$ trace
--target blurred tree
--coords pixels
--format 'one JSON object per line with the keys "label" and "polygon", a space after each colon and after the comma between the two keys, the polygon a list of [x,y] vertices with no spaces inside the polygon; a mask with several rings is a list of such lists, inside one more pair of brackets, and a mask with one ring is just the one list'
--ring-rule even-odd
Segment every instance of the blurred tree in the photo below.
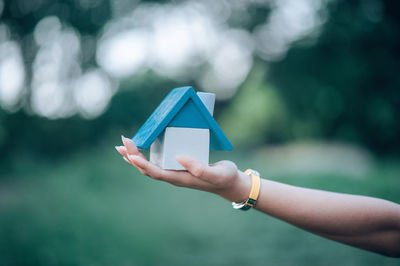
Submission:
{"label": "blurred tree", "polygon": [[363,0],[357,1],[349,1],[339,0],[330,2],[329,8],[330,12],[329,18],[318,40],[310,46],[305,40],[296,44],[282,61],[272,64],[269,73],[269,79],[277,86],[293,120],[291,130],[294,136],[301,137],[310,136],[344,140],[363,144],[381,153],[399,152],[400,118],[400,77],[397,72],[400,67],[400,3],[393,1]]}
{"label": "blurred tree", "polygon": [[[11,39],[19,41],[23,52],[24,62],[26,65],[25,70],[28,71],[27,79],[30,80],[31,76],[30,72],[32,63],[36,54],[38,48],[33,39],[33,32],[35,27],[39,21],[48,16],[56,16],[64,23],[68,24],[74,27],[81,35],[96,36],[103,26],[110,18],[111,13],[109,0],[98,0],[94,1],[90,0],[60,0],[56,1],[48,0],[5,0],[3,11],[1,15],[1,22],[10,27]],[[93,47],[83,45],[83,49],[87,48],[92,49]],[[93,64],[93,56],[90,63]],[[88,51],[83,51],[84,54]]]}
{"label": "blurred tree", "polygon": [[[220,107],[216,115],[220,115],[226,130],[230,131],[237,144],[253,145],[290,140],[296,138],[324,138],[358,142],[378,152],[387,153],[399,152],[400,142],[398,136],[400,132],[399,116],[400,98],[398,89],[400,85],[399,66],[400,5],[394,1],[363,0],[353,1],[335,0],[328,3],[327,21],[317,39],[314,35],[297,42],[283,59],[274,63],[260,59],[254,53],[256,64],[246,82],[241,86],[231,102],[219,103]],[[123,80],[105,113],[93,120],[87,120],[77,115],[56,120],[50,120],[33,115],[30,109],[29,90],[18,105],[24,107],[15,112],[0,110],[0,157],[4,157],[14,150],[51,155],[58,154],[93,145],[89,140],[99,140],[105,135],[117,132],[134,132],[171,88],[192,83],[196,88],[195,74],[191,80],[173,81],[148,71]],[[46,16],[57,16],[62,23],[70,25],[81,36],[82,70],[95,66],[95,41],[107,21],[112,17],[112,2],[105,0],[62,0],[58,1],[42,0],[6,0],[4,4],[0,23],[9,26],[12,40],[18,41],[22,48],[26,74],[26,85],[32,80],[31,66],[38,49],[34,40],[33,31],[38,22]],[[234,8],[228,22],[231,27],[241,28],[253,33],[269,16],[272,7],[255,3],[247,6],[246,12]],[[256,131],[248,129],[258,127]]]}
{"label": "blurred tree", "polygon": [[265,82],[266,70],[260,61],[255,66],[252,72],[235,97],[229,105],[223,112],[220,117],[220,121],[224,131],[228,132],[232,142],[236,144],[236,147],[247,148],[255,146],[267,142],[281,142],[290,138],[287,133],[288,123],[288,119],[285,105],[279,95],[277,89]]}
{"label": "blurred tree", "polygon": [[[96,36],[104,24],[110,17],[110,1],[102,0],[93,1],[87,0],[76,0],[72,1],[66,0],[55,1],[47,0],[34,0],[30,1],[20,0],[4,0],[0,24],[7,25],[10,35],[10,39],[18,42],[21,47],[22,54],[25,66],[26,77],[25,83],[30,84],[32,77],[32,66],[38,47],[34,40],[33,33],[35,27],[39,21],[48,16],[56,16],[64,23],[71,25],[82,35],[91,36]],[[0,157],[5,157],[5,155],[18,147],[25,151],[31,151],[35,153],[52,154],[69,150],[77,147],[94,134],[96,122],[88,122],[79,117],[74,117],[53,121],[32,115],[29,98],[31,86],[27,85],[23,96],[20,100],[19,106],[24,108],[13,114],[0,109]],[[95,53],[91,52],[92,58],[87,61],[88,66],[95,64],[93,57]],[[94,47],[82,45],[82,49]]]}

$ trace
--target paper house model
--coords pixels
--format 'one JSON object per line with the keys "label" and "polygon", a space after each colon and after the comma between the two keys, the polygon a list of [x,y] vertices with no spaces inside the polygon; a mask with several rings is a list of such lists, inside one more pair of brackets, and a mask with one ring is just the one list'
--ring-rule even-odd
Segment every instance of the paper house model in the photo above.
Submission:
{"label": "paper house model", "polygon": [[141,127],[132,139],[138,148],[146,150],[150,147],[150,161],[165,169],[184,170],[184,168],[177,162],[176,157],[179,155],[185,155],[190,156],[208,165],[209,157],[209,150],[232,150],[232,145],[222,131],[213,117],[213,113],[215,98],[215,94],[209,93],[196,92],[192,87],[182,87],[173,89],[164,99],[161,103]]}

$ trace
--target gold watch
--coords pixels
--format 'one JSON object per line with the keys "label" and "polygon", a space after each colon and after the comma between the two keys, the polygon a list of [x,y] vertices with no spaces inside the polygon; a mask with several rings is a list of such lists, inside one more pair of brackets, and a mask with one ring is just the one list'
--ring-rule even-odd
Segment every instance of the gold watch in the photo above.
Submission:
{"label": "gold watch", "polygon": [[243,202],[238,203],[234,202],[232,202],[232,207],[235,209],[244,210],[244,211],[248,210],[252,207],[255,207],[259,196],[261,183],[260,176],[259,172],[256,171],[251,169],[248,169],[244,172],[247,174],[252,178],[252,185],[250,193],[248,199]]}

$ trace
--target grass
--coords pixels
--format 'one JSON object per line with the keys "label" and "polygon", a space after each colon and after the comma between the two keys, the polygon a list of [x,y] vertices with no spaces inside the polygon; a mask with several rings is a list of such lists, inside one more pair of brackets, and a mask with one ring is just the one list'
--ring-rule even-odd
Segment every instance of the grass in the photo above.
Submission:
{"label": "grass", "polygon": [[[140,175],[137,171],[125,163],[111,147],[97,147],[88,151],[55,161],[44,161],[29,157],[23,157],[12,161],[11,171],[0,179],[0,265],[301,265],[399,265],[399,260],[381,256],[318,237],[256,211],[242,212],[233,210],[229,203],[211,194],[172,186],[168,184],[157,182]],[[381,163],[363,179],[331,174],[303,176],[270,177],[277,180],[295,185],[341,192],[381,197],[400,203],[400,169],[398,161]],[[263,173],[267,172],[266,166],[250,155],[242,156],[229,158],[238,163],[239,167],[251,166]],[[225,154],[217,154],[213,159],[217,159]]]}

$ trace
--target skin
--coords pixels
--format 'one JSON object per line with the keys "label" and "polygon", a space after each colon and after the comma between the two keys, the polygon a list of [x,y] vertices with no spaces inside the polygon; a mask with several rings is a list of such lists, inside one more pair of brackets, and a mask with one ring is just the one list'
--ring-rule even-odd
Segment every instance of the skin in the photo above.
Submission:
{"label": "skin", "polygon": [[[343,243],[391,257],[400,257],[400,205],[382,199],[303,188],[289,185],[261,178],[261,185],[260,194],[255,209],[318,235]],[[220,161],[211,165],[205,165],[192,158],[185,156],[176,157],[178,161],[188,171],[165,170],[150,162],[146,158],[138,149],[132,140],[122,137],[123,146],[116,146],[117,151],[123,156],[124,160],[135,167],[143,174],[151,178],[169,183],[176,186],[180,186],[214,193],[229,201],[242,202],[248,198],[251,187],[251,177],[237,169],[236,165],[230,161]]]}

